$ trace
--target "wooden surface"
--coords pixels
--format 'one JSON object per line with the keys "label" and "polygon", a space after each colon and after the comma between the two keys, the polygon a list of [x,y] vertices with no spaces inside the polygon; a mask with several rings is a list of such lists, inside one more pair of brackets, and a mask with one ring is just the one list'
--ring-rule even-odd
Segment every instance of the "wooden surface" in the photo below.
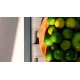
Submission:
{"label": "wooden surface", "polygon": [[32,17],[32,22],[31,20],[32,24],[31,27],[32,25],[32,62],[44,62],[45,61],[42,55],[39,44],[39,32],[41,24],[42,18],[43,17]]}

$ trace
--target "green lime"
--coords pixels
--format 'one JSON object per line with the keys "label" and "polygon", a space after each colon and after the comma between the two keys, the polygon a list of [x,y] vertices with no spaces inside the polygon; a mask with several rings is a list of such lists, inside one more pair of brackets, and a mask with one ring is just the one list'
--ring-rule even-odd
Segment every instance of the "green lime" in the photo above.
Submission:
{"label": "green lime", "polygon": [[71,45],[71,42],[68,40],[63,40],[61,44],[60,43],[60,47],[64,50],[66,50],[70,49]]}
{"label": "green lime", "polygon": [[48,24],[50,25],[54,25],[55,23],[55,18],[51,17],[48,17]]}
{"label": "green lime", "polygon": [[51,47],[51,48],[53,51],[57,49],[57,45],[55,44],[54,43]]}
{"label": "green lime", "polygon": [[76,62],[80,62],[80,58],[79,56],[76,60]]}
{"label": "green lime", "polygon": [[65,26],[65,22],[63,18],[57,18],[55,22],[55,27],[59,28],[63,28]]}
{"label": "green lime", "polygon": [[48,46],[51,46],[53,43],[50,37],[51,36],[46,36],[44,39],[44,44]]}
{"label": "green lime", "polygon": [[76,32],[78,33],[75,33],[72,39],[72,45],[74,49],[78,52],[80,52],[80,32]]}
{"label": "green lime", "polygon": [[62,60],[64,58],[64,54],[63,50],[58,49],[54,51],[54,58],[58,60]]}
{"label": "green lime", "polygon": [[57,32],[57,30],[54,26],[50,26],[48,29],[48,34],[51,35],[53,33]]}
{"label": "green lime", "polygon": [[68,39],[72,38],[73,34],[73,31],[70,29],[65,29],[64,28],[63,33],[64,38]]}
{"label": "green lime", "polygon": [[71,29],[75,28],[76,24],[76,20],[73,18],[67,18],[66,23],[66,27],[69,28],[73,28]]}
{"label": "green lime", "polygon": [[54,59],[53,52],[52,51],[48,51],[46,54],[46,57],[47,61],[50,61]]}
{"label": "green lime", "polygon": [[59,33],[54,33],[51,35],[51,39],[53,43],[60,43],[62,40],[62,35]]}
{"label": "green lime", "polygon": [[72,50],[68,50],[67,52],[66,50],[65,57],[68,61],[71,61],[76,60],[77,56],[77,53],[76,52]]}

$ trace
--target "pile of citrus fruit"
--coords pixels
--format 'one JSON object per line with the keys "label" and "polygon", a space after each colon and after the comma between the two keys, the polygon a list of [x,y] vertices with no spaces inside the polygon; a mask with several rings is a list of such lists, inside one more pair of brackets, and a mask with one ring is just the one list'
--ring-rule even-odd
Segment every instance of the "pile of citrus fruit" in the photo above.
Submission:
{"label": "pile of citrus fruit", "polygon": [[46,31],[47,35],[46,33],[44,40],[44,43],[49,49],[46,54],[46,60],[50,62],[80,62],[80,18],[76,17],[48,17],[47,21],[49,25],[48,29]]}

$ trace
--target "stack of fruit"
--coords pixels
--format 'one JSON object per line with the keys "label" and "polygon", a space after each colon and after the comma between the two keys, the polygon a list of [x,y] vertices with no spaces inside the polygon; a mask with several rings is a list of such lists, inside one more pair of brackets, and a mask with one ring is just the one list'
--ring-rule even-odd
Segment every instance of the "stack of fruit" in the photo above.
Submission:
{"label": "stack of fruit", "polygon": [[47,19],[49,25],[48,30],[47,28],[44,40],[44,44],[47,45],[49,50],[47,51],[46,56],[46,60],[52,62],[60,62],[58,61],[67,62],[72,62],[70,61],[75,62],[79,62],[80,60],[80,18],[64,17],[61,18],[57,17],[53,18],[55,17],[48,17],[48,21]]}

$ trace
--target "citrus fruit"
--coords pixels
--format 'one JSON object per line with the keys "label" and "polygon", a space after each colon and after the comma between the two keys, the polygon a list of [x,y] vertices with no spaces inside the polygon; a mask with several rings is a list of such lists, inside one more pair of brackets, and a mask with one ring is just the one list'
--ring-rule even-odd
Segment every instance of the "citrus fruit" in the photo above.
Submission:
{"label": "citrus fruit", "polygon": [[60,45],[60,46],[63,50],[67,50],[70,49],[71,45],[71,42],[68,40],[63,40]]}
{"label": "citrus fruit", "polygon": [[75,33],[72,40],[72,44],[74,48],[77,52],[80,52],[80,32],[76,32],[78,33]]}
{"label": "citrus fruit", "polygon": [[76,59],[77,57],[77,53],[76,52],[72,50],[68,50],[67,52],[66,50],[65,57],[68,61],[72,61]]}
{"label": "citrus fruit", "polygon": [[53,51],[57,49],[57,45],[55,44],[54,43],[51,47],[51,48]]}
{"label": "citrus fruit", "polygon": [[76,20],[73,18],[67,18],[66,23],[66,27],[68,28],[72,28],[73,29],[76,25]]}
{"label": "citrus fruit", "polygon": [[44,39],[44,44],[48,46],[51,46],[53,43],[50,37],[51,36],[46,36]]}
{"label": "citrus fruit", "polygon": [[69,39],[72,38],[73,34],[73,31],[70,29],[64,29],[63,31],[63,35],[65,39]]}
{"label": "citrus fruit", "polygon": [[59,28],[63,28],[65,24],[65,22],[63,18],[57,18],[55,22],[55,27]]}
{"label": "citrus fruit", "polygon": [[48,17],[48,24],[50,25],[54,25],[55,23],[55,18],[51,17]]}
{"label": "citrus fruit", "polygon": [[62,40],[62,35],[59,33],[54,33],[51,35],[51,39],[53,43],[60,43]]}
{"label": "citrus fruit", "polygon": [[57,32],[57,30],[54,26],[50,26],[48,29],[48,34],[51,35],[53,33]]}
{"label": "citrus fruit", "polygon": [[53,52],[52,51],[48,51],[46,54],[46,57],[47,61],[50,61],[54,59]]}
{"label": "citrus fruit", "polygon": [[64,54],[63,50],[58,49],[54,51],[54,58],[58,60],[62,60],[64,56]]}

